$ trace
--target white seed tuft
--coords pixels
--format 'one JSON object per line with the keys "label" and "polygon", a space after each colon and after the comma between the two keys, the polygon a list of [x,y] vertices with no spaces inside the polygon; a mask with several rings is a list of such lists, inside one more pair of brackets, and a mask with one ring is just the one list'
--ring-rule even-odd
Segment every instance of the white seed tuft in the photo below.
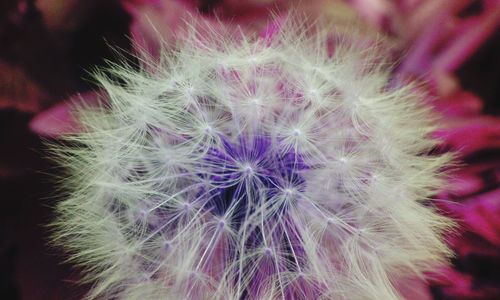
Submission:
{"label": "white seed tuft", "polygon": [[138,70],[124,66],[113,66],[109,77],[104,71],[96,76],[108,95],[99,106],[81,108],[78,114],[82,132],[65,137],[67,144],[53,147],[58,159],[69,170],[65,182],[70,195],[59,204],[55,240],[66,247],[94,284],[88,298],[122,299],[400,299],[395,284],[402,278],[416,276],[445,261],[450,252],[441,239],[442,232],[450,228],[450,221],[437,214],[427,201],[443,183],[442,170],[449,161],[449,156],[429,155],[437,143],[429,136],[434,129],[431,112],[421,105],[422,96],[409,86],[395,88],[389,86],[390,71],[383,61],[383,52],[374,43],[358,42],[359,36],[336,35],[318,26],[311,28],[289,21],[283,23],[279,32],[265,38],[250,37],[239,34],[190,32],[176,51],[164,51],[159,62],[144,61],[144,69]]}

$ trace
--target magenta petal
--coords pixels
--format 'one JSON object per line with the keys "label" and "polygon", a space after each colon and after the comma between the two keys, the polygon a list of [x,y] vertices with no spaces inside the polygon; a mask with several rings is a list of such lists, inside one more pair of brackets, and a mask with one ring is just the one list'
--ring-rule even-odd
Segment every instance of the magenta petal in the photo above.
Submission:
{"label": "magenta petal", "polygon": [[448,295],[452,295],[456,297],[469,297],[478,296],[481,294],[478,292],[473,292],[472,285],[472,277],[469,275],[460,273],[451,269],[442,272],[445,284],[444,290],[446,291]]}
{"label": "magenta petal", "polygon": [[483,103],[481,99],[472,93],[465,91],[460,90],[455,92],[448,96],[441,98],[433,103],[437,111],[444,115],[448,117],[456,117],[476,115],[480,113],[483,107]]}
{"label": "magenta petal", "polygon": [[480,116],[473,118],[458,118],[451,122],[447,128],[437,131],[434,135],[450,148],[465,156],[473,152],[481,149],[496,148],[500,148],[500,118],[485,116]]}
{"label": "magenta petal", "polygon": [[447,71],[455,71],[470,55],[476,51],[479,47],[491,34],[498,26],[500,22],[500,2],[498,4],[487,9],[486,13],[476,19],[465,21],[462,32],[456,32],[456,39],[450,43],[446,49],[439,54],[434,63],[434,68]]}
{"label": "magenta petal", "polygon": [[481,190],[484,186],[482,179],[476,174],[471,172],[466,167],[457,172],[450,176],[452,177],[449,181],[447,187],[447,196],[443,196],[443,198],[462,198],[477,192]]}
{"label": "magenta petal", "polygon": [[470,255],[478,256],[489,257],[493,258],[498,257],[499,252],[496,246],[494,246],[486,240],[480,236],[474,233],[467,231],[457,236],[447,238],[447,242],[451,245],[458,256],[462,257],[466,257]]}
{"label": "magenta petal", "polygon": [[496,189],[496,190],[489,192],[468,200],[466,204],[463,208],[463,218],[464,222],[471,230],[484,238],[494,245],[500,246],[500,189]]}
{"label": "magenta petal", "polygon": [[495,287],[487,286],[481,286],[473,276],[448,268],[449,269],[442,270],[436,281],[442,287],[441,292],[444,295],[438,299],[450,299],[473,300],[477,300],[498,299],[499,289]]}

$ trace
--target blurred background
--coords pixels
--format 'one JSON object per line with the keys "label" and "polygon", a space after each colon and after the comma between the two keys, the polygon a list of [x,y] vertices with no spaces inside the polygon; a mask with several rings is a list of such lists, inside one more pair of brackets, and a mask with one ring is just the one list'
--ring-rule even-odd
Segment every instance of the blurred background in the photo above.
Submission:
{"label": "blurred background", "polygon": [[0,299],[81,299],[88,287],[79,283],[79,271],[64,263],[64,253],[48,244],[48,223],[53,219],[52,208],[56,204],[57,168],[48,160],[43,141],[75,130],[70,113],[73,99],[91,102],[99,87],[95,86],[89,74],[96,66],[105,66],[107,61],[117,61],[116,51],[128,55],[140,48],[157,55],[159,37],[172,46],[183,25],[183,18],[193,18],[242,26],[257,32],[270,17],[269,10],[284,12],[291,7],[314,16],[325,14],[330,18],[355,18],[361,20],[371,29],[394,43],[395,57],[401,57],[394,73],[398,78],[422,81],[428,91],[430,101],[443,116],[445,126],[437,134],[443,141],[442,151],[456,151],[463,166],[439,198],[449,200],[440,206],[441,212],[455,218],[460,224],[459,234],[447,238],[457,255],[449,269],[436,271],[443,274],[428,282],[429,299],[500,299],[500,28],[500,0],[444,0],[215,0],[0,0],[0,295]]}

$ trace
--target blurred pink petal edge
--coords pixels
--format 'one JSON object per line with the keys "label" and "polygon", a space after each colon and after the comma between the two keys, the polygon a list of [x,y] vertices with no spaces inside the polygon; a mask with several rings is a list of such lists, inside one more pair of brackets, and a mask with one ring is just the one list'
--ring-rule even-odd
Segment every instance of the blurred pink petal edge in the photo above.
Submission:
{"label": "blurred pink petal edge", "polygon": [[167,0],[159,0],[155,1],[122,1],[124,8],[129,12],[132,17],[132,22],[130,26],[130,34],[137,51],[145,51],[154,57],[158,57],[162,42],[169,44],[175,42],[176,35],[185,25],[184,19],[190,16],[194,18],[198,15],[195,6],[187,1]]}
{"label": "blurred pink petal edge", "polygon": [[98,92],[88,92],[83,94],[78,94],[63,102],[57,104],[39,113],[30,121],[29,126],[32,131],[44,137],[56,138],[61,135],[73,133],[77,131],[78,127],[75,120],[72,115],[72,111],[75,107],[75,104],[91,105],[96,102],[98,96]]}

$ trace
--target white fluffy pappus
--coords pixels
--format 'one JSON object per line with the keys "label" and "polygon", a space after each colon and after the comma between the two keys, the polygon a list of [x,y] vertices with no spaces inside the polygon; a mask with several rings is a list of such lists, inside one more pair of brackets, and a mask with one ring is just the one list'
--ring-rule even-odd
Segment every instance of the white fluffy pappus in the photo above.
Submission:
{"label": "white fluffy pappus", "polygon": [[422,105],[422,95],[411,86],[389,87],[390,69],[384,61],[380,47],[359,37],[333,33],[319,24],[309,27],[288,19],[275,34],[262,38],[212,30],[201,33],[192,29],[176,50],[163,50],[160,61],[143,60],[141,69],[117,65],[95,75],[107,95],[99,105],[81,107],[77,113],[82,131],[63,137],[64,143],[52,146],[55,157],[68,170],[64,183],[68,195],[57,207],[58,217],[54,223],[54,242],[65,247],[71,255],[69,259],[83,268],[93,286],[88,298],[125,299],[398,299],[402,297],[394,286],[404,278],[421,277],[451,254],[440,236],[452,226],[450,221],[436,212],[429,200],[443,183],[443,169],[450,161],[450,156],[431,154],[437,142],[430,137],[434,128],[431,110]]}

